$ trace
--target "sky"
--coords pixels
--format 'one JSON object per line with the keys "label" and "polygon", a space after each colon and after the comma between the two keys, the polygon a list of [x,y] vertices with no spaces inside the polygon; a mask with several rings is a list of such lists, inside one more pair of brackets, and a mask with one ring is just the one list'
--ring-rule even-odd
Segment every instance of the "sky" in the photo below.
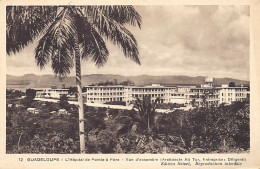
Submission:
{"label": "sky", "polygon": [[[107,44],[110,54],[108,61],[103,67],[97,68],[92,61],[86,61],[82,62],[82,75],[93,74],[116,74],[128,76],[137,75],[175,75],[196,76],[225,77],[234,78],[244,80],[249,80],[249,24],[250,14],[249,6],[177,6],[134,6],[142,18],[142,26],[140,30],[138,27],[126,26],[133,34],[137,40],[140,54],[141,65],[138,65],[129,59],[126,58],[120,48],[107,41]],[[45,69],[41,70],[36,64],[34,57],[34,50],[38,42],[36,41],[15,55],[7,56],[7,74],[18,76],[31,73],[39,75],[46,74],[54,74],[49,64]],[[72,70],[70,75],[74,76],[76,71]]]}

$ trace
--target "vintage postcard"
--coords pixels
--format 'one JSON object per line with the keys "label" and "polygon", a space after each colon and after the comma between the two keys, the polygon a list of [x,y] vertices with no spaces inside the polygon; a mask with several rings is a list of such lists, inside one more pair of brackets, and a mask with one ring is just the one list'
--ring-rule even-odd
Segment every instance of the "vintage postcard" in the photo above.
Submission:
{"label": "vintage postcard", "polygon": [[0,168],[145,168],[259,168],[260,137],[258,136],[260,115],[259,98],[259,51],[260,1],[235,1],[167,1],[163,2],[151,1],[106,2],[74,1],[43,1],[35,2],[21,1],[1,1],[2,48],[1,69],[1,123]]}

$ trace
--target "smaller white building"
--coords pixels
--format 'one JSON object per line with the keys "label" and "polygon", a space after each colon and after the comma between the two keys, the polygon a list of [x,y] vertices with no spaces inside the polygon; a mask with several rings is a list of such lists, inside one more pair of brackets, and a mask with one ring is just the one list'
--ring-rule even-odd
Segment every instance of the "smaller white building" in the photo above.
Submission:
{"label": "smaller white building", "polygon": [[64,114],[62,115],[68,115],[68,113],[66,109],[59,109],[58,111],[58,115]]}
{"label": "smaller white building", "polygon": [[44,88],[34,88],[34,89],[36,92],[36,98],[54,98],[58,99],[63,95],[68,95],[69,93],[68,94],[69,89],[60,89]]}
{"label": "smaller white building", "polygon": [[39,114],[39,110],[35,108],[27,108],[27,111],[34,114]]}

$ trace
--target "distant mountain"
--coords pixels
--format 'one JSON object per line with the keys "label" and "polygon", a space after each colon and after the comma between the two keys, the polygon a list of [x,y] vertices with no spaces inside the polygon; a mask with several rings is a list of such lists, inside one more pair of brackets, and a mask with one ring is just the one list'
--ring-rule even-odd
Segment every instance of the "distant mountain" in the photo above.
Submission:
{"label": "distant mountain", "polygon": [[[205,77],[201,76],[194,77],[184,76],[173,76],[175,75],[167,76],[153,76],[147,75],[131,76],[127,76],[107,74],[93,74],[89,75],[82,75],[82,85],[84,86],[97,83],[108,81],[112,81],[116,78],[118,82],[121,82],[127,80],[134,82],[136,86],[141,86],[150,85],[153,83],[158,83],[166,85],[199,85],[204,83]],[[7,75],[7,88],[21,89],[32,88],[41,88],[50,87],[51,85],[55,85],[60,88],[63,84],[67,87],[76,85],[75,81],[75,77],[70,76],[62,80],[61,80],[53,75],[43,75],[27,74],[23,76],[15,76]],[[228,84],[230,82],[235,82],[236,85],[242,85],[240,84],[248,85],[249,81],[240,80],[229,78],[214,78],[214,85]]]}

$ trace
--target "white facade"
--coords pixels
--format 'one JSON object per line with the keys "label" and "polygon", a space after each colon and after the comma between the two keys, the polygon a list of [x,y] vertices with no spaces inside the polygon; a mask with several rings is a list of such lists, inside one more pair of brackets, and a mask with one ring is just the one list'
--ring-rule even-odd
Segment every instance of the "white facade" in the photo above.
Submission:
{"label": "white facade", "polygon": [[40,88],[33,89],[36,91],[36,98],[53,98],[58,99],[63,95],[68,95],[68,90],[70,89],[58,89],[44,88],[38,89]]}
{"label": "white facade", "polygon": [[189,100],[191,92],[191,89],[196,88],[196,86],[177,86],[175,90],[172,91],[170,99],[170,103],[173,103],[182,104],[186,106],[190,105],[190,100]]}
{"label": "white facade", "polygon": [[169,87],[163,86],[156,84],[149,86],[140,87],[136,86],[87,86],[87,91],[83,94],[86,98],[86,102],[91,103],[104,103],[114,101],[120,101],[124,102],[128,105],[137,98],[143,99],[141,98],[145,95],[150,96],[152,101],[155,101],[159,96],[159,103],[173,103],[182,104],[186,106],[190,106],[192,105],[199,106],[203,106],[203,104],[212,105],[216,106],[223,103],[230,104],[235,101],[242,101],[246,99],[249,92],[246,87],[228,87],[228,85],[222,85],[222,87],[213,87],[213,79],[208,77],[205,81],[205,84],[202,84],[201,87],[191,86],[181,86]]}
{"label": "white facade", "polygon": [[86,102],[91,103],[102,103],[116,101],[126,101],[125,98],[126,100],[125,94],[125,90],[124,86],[87,86],[87,92],[83,93],[83,94],[86,98]]}
{"label": "white facade", "polygon": [[151,86],[138,87],[136,86],[129,86],[125,87],[126,91],[126,101],[127,105],[129,104],[137,98],[142,99],[143,96],[147,95],[151,97],[151,101],[155,101],[158,97],[160,99],[159,102],[160,103],[167,103],[171,102],[171,93],[177,88],[175,87],[168,87],[157,85],[153,85]]}
{"label": "white facade", "polygon": [[58,111],[58,115],[64,114],[62,115],[68,115],[68,111],[67,113],[66,109],[59,109]]}
{"label": "white facade", "polygon": [[128,105],[134,100],[136,100],[136,98],[140,98],[141,100],[144,95],[148,95],[150,96],[152,101],[156,101],[154,100],[159,97],[161,103],[166,102],[170,102],[170,98],[172,91],[176,87],[166,87],[158,85],[153,84],[152,86],[139,87],[135,86],[87,86],[87,91],[83,94],[86,98],[86,102],[91,103],[104,103],[114,101],[120,101],[124,102]]}
{"label": "white facade", "polygon": [[[85,98],[85,102],[90,103],[95,103],[120,102],[124,102],[129,105],[138,98],[141,99],[146,95],[150,96],[152,101],[154,101],[159,97],[159,103],[171,103],[182,104],[185,106],[195,106],[212,105],[216,106],[223,103],[230,104],[235,101],[242,101],[248,98],[249,92],[246,87],[228,87],[228,85],[223,85],[220,87],[213,87],[213,79],[209,78],[205,80],[205,84],[203,84],[199,87],[193,86],[173,86],[169,87],[156,84],[149,86],[137,87],[139,86],[123,86],[119,85],[111,86],[86,86],[86,92],[82,94]],[[54,89],[46,88],[44,89],[36,89],[36,98],[54,98],[59,99],[63,95],[68,95],[68,89]]]}
{"label": "white facade", "polygon": [[39,114],[39,110],[35,108],[27,108],[27,111],[34,114]]}
{"label": "white facade", "polygon": [[225,103],[230,104],[235,101],[242,101],[246,99],[248,94],[249,94],[249,91],[247,91],[247,87],[221,87],[219,88],[220,90],[219,101],[220,105],[221,103]]}

